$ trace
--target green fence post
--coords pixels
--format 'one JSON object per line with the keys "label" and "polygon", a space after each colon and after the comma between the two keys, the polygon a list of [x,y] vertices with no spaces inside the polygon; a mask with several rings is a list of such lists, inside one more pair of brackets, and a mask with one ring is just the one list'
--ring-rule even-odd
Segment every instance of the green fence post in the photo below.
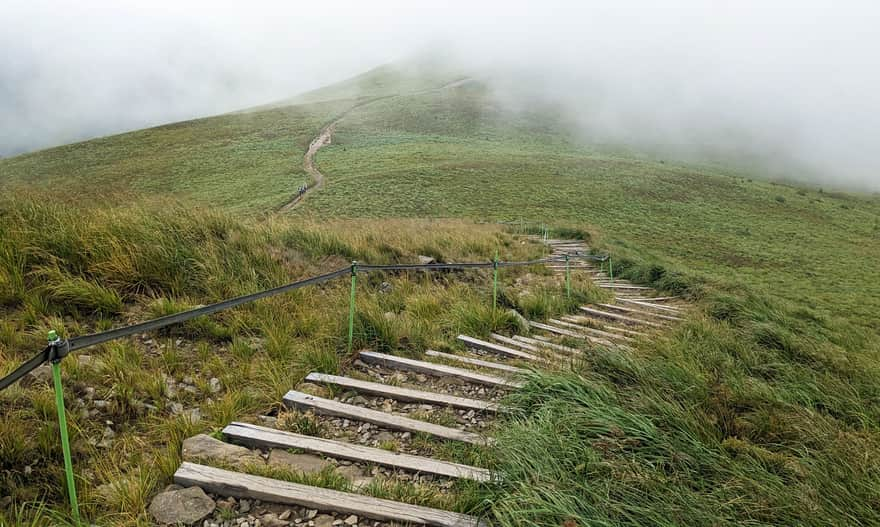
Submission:
{"label": "green fence post", "polygon": [[[56,403],[66,478],[68,493],[73,518],[77,526],[80,522],[80,516],[70,449],[62,384],[60,366],[61,357],[55,356],[51,361],[51,366],[54,385]],[[57,352],[57,348],[61,341],[56,332],[52,329],[48,334],[49,345]]]}
{"label": "green fence post", "polygon": [[495,257],[493,263],[493,313],[497,307],[497,300],[498,278],[498,252],[496,248]]}
{"label": "green fence post", "polygon": [[347,349],[349,353],[352,351],[353,341],[353,331],[355,311],[356,280],[357,274],[357,261],[352,261],[351,268],[351,281],[350,302]]}
{"label": "green fence post", "polygon": [[608,258],[609,266],[609,273],[610,279],[613,283],[614,278],[613,271],[612,258],[610,254],[609,254]]}
{"label": "green fence post", "polygon": [[566,286],[567,296],[570,301],[571,295],[571,282],[570,265],[570,261],[569,254],[565,253],[566,277]]}

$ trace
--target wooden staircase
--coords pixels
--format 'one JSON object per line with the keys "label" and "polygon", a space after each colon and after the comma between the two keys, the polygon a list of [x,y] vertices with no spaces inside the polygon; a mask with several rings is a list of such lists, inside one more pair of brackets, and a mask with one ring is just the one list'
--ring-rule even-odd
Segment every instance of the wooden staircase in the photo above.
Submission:
{"label": "wooden staircase", "polygon": [[[460,334],[457,339],[463,350],[454,354],[428,350],[420,360],[361,350],[346,376],[311,372],[304,380],[302,391],[290,390],[282,400],[291,415],[304,416],[320,425],[315,433],[304,433],[235,421],[222,430],[222,440],[262,453],[279,449],[316,455],[334,463],[352,463],[362,468],[377,467],[419,481],[431,481],[441,491],[457,479],[487,483],[498,477],[485,468],[444,460],[435,445],[451,442],[484,447],[493,445],[492,423],[502,409],[497,402],[503,395],[522,386],[524,374],[533,369],[563,366],[593,346],[625,349],[684,319],[687,306],[675,297],[656,295],[651,289],[609,276],[593,264],[574,260],[570,272],[587,274],[598,286],[613,292],[614,301],[582,307],[579,314],[530,323],[530,335],[492,335],[486,340]],[[173,477],[176,485],[198,486],[211,494],[355,515],[381,526],[382,522],[457,527],[485,525],[484,521],[473,516],[372,497],[353,491],[345,492],[280,480],[185,460]],[[578,240],[548,240],[553,255],[587,253],[588,247]],[[549,265],[552,273],[565,274],[565,265]],[[587,345],[575,347],[562,341],[580,341]],[[315,386],[326,396],[315,395]]]}

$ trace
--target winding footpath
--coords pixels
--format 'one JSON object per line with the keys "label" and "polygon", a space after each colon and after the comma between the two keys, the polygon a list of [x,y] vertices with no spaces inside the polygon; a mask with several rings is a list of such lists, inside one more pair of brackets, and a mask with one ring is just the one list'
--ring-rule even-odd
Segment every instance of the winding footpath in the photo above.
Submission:
{"label": "winding footpath", "polygon": [[305,200],[308,195],[322,187],[324,183],[325,177],[318,168],[315,157],[320,149],[332,143],[332,137],[339,123],[352,112],[380,101],[406,96],[415,96],[462,86],[473,81],[469,78],[463,78],[438,87],[414,92],[402,95],[391,95],[375,97],[354,105],[320,130],[318,134],[310,143],[309,147],[303,157],[303,169],[313,182],[307,188],[304,194],[297,194],[289,201],[279,208],[277,212],[286,212],[296,207]]}

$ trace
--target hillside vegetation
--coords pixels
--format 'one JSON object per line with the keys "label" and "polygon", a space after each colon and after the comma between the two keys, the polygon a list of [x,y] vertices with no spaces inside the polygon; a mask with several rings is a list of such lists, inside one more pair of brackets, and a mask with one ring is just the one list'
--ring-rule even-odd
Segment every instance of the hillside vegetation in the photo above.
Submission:
{"label": "hillside vegetation", "polygon": [[[512,412],[498,431],[499,447],[475,459],[508,475],[495,485],[465,491],[458,508],[488,515],[501,525],[757,525],[872,525],[880,523],[880,350],[876,317],[880,301],[880,199],[763,182],[759,176],[630,154],[623,148],[585,144],[557,109],[508,110],[479,81],[450,85],[457,77],[421,79],[384,67],[342,84],[264,108],[85,142],[0,161],[0,240],[0,301],[4,314],[0,335],[0,369],[7,370],[38,348],[47,327],[63,327],[72,335],[274,285],[357,259],[373,262],[413,261],[419,253],[447,259],[488,259],[497,247],[509,258],[537,256],[541,248],[519,243],[500,227],[471,220],[537,221],[588,239],[595,248],[612,252],[618,273],[695,301],[701,311],[672,331],[625,354],[596,348],[570,371],[537,375],[507,402]],[[189,433],[216,429],[234,418],[269,411],[306,370],[333,371],[348,359],[344,351],[345,283],[266,302],[164,335],[103,347],[97,371],[65,361],[77,397],[93,386],[111,403],[105,416],[121,424],[119,448],[106,453],[83,439],[101,439],[102,419],[74,417],[75,443],[91,511],[115,525],[144,522],[143,504],[177,466],[179,442]],[[487,277],[477,274],[448,281],[418,277],[371,278],[359,309],[358,344],[413,355],[429,346],[446,347],[457,330],[480,335],[516,323],[488,309]],[[1,393],[0,493],[61,503],[51,392],[38,386]],[[326,184],[287,215],[270,215],[302,181],[302,154],[321,126],[343,115],[331,144],[317,153]],[[169,401],[160,374],[201,384],[216,376],[225,388],[221,396],[185,394]],[[550,301],[560,290],[550,284],[537,306],[502,293],[503,304],[540,317],[573,307]],[[199,424],[169,411],[172,401],[203,408]],[[29,476],[21,470],[35,460],[54,460]],[[504,291],[515,289],[517,274],[506,275]],[[159,414],[139,409],[144,401],[159,407]],[[394,294],[376,292],[387,279]],[[100,487],[120,479],[121,487]]]}

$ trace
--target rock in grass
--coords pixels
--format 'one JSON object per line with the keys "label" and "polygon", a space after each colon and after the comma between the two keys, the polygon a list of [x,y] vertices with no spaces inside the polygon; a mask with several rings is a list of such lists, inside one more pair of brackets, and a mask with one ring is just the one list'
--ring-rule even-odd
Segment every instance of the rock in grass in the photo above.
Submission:
{"label": "rock in grass", "polygon": [[282,519],[275,513],[266,513],[260,517],[260,522],[263,527],[285,527],[290,523]]}
{"label": "rock in grass", "polygon": [[263,460],[260,455],[244,447],[228,444],[204,434],[200,434],[187,439],[183,442],[182,455],[185,460],[195,462],[213,459],[218,460],[240,467],[252,464],[262,464]]}
{"label": "rock in grass", "polygon": [[436,259],[432,257],[423,255],[418,255],[419,264],[423,265],[427,265],[436,263]]}
{"label": "rock in grass", "polygon": [[177,525],[181,524],[190,525],[198,522],[212,513],[215,508],[215,502],[199,487],[190,487],[185,489],[166,491],[157,495],[150,504],[149,512],[159,524]]}
{"label": "rock in grass", "polygon": [[522,331],[527,332],[529,331],[530,327],[529,321],[524,317],[517,311],[511,308],[508,312],[510,314],[516,319],[519,326]]}
{"label": "rock in grass", "polygon": [[271,449],[268,459],[269,465],[287,469],[290,469],[305,473],[314,473],[319,472],[331,464],[321,457],[309,454],[293,454],[281,449]]}
{"label": "rock in grass", "polygon": [[334,521],[334,517],[330,515],[323,514],[314,518],[314,527],[332,527]]}
{"label": "rock in grass", "polygon": [[47,364],[43,364],[25,375],[20,382],[23,387],[28,387],[38,385],[50,385],[53,381],[51,367]]}

